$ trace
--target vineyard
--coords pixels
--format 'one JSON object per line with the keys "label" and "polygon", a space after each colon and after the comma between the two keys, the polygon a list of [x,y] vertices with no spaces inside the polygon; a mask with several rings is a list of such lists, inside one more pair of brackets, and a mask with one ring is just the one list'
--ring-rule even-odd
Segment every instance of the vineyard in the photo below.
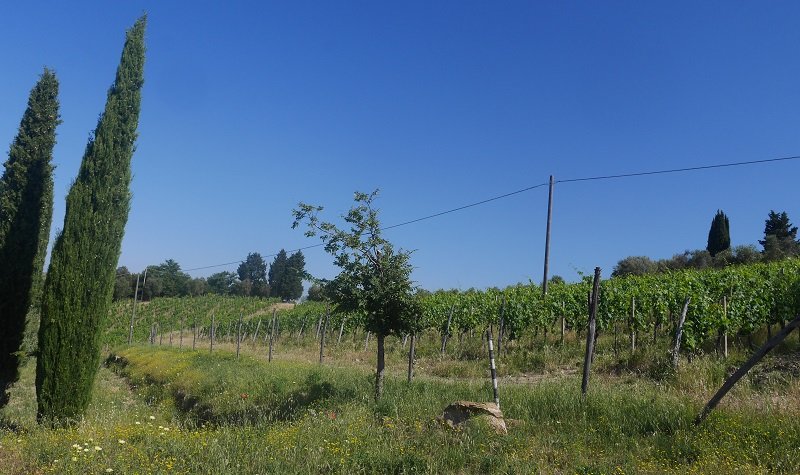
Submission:
{"label": "vineyard", "polygon": [[[614,335],[615,349],[624,336],[635,350],[637,338],[640,344],[671,338],[677,318],[688,299],[688,304],[683,333],[683,347],[689,354],[718,343],[723,336],[747,337],[760,330],[784,323],[800,313],[800,259],[791,259],[772,263],[730,267],[720,270],[688,270],[651,275],[612,278],[601,282],[598,316],[598,331],[607,335]],[[419,296],[422,310],[412,325],[420,334],[430,330],[440,335],[481,334],[490,324],[496,328],[499,343],[507,342],[512,349],[515,341],[528,337],[553,335],[563,340],[565,332],[582,332],[587,324],[587,302],[592,283],[588,277],[577,283],[554,283],[545,296],[537,285],[524,285],[481,291],[439,291]],[[302,338],[312,332],[318,338],[323,326],[337,342],[347,335],[363,330],[364,315],[327,313],[325,303],[308,302],[294,306],[276,307],[277,300],[240,297],[204,296],[193,298],[166,298],[138,304],[133,341],[140,342],[151,340],[154,336],[184,331],[199,338],[208,338],[213,324],[216,338],[231,341],[237,335],[254,341],[261,336],[265,343],[275,314],[275,333]],[[126,341],[132,302],[118,302],[112,312],[106,342],[119,344]]]}

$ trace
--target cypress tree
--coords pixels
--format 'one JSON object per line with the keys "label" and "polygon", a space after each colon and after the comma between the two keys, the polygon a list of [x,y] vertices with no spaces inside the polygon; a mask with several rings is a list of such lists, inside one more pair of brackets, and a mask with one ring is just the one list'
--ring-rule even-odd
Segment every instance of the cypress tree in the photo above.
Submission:
{"label": "cypress tree", "polygon": [[36,380],[38,409],[37,416],[40,422],[66,424],[80,418],[87,408],[100,358],[100,336],[111,301],[114,287],[115,272],[130,204],[131,159],[137,134],[145,51],[144,34],[146,19],[143,15],[128,31],[115,81],[108,92],[105,109],[86,148],[78,175],[69,192],[63,229],[56,239],[43,293]]}
{"label": "cypress tree", "polygon": [[708,237],[707,249],[711,256],[713,257],[720,252],[730,248],[730,244],[729,221],[727,216],[720,210],[718,210],[711,224]]}
{"label": "cypress tree", "polygon": [[7,389],[18,379],[19,355],[23,338],[27,313],[40,286],[43,266],[50,230],[53,202],[52,153],[56,138],[56,128],[59,123],[58,82],[54,73],[46,69],[30,93],[27,108],[22,118],[17,136],[11,146],[0,183],[0,408],[7,404]]}

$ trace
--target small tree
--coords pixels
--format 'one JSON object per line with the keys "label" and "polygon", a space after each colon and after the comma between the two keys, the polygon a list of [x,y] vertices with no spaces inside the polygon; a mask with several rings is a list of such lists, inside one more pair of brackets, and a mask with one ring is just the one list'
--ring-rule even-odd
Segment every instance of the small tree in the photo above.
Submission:
{"label": "small tree", "polygon": [[70,423],[81,417],[88,406],[94,381],[100,362],[100,339],[109,310],[114,289],[115,273],[130,204],[131,159],[137,134],[145,53],[144,34],[146,20],[143,16],[128,30],[115,80],[108,92],[105,109],[86,148],[78,174],[67,196],[63,229],[56,239],[43,291],[36,376],[37,418],[41,422]]}
{"label": "small tree", "polygon": [[716,256],[719,253],[730,248],[729,218],[719,209],[712,221],[708,235],[707,250],[712,257]]}
{"label": "small tree", "polygon": [[318,235],[325,245],[325,250],[334,257],[334,263],[342,270],[325,288],[334,306],[334,311],[358,313],[364,316],[365,328],[375,334],[377,342],[377,359],[375,385],[375,396],[378,400],[382,396],[385,365],[385,339],[387,335],[408,332],[414,321],[418,308],[411,279],[410,253],[402,250],[395,251],[391,243],[382,237],[377,209],[372,206],[378,190],[368,194],[356,192],[354,205],[343,219],[347,224],[349,232],[330,222],[319,222],[318,215],[322,207],[301,203],[293,212],[294,220],[293,229],[305,222],[307,229],[304,235],[311,237]]}
{"label": "small tree", "polygon": [[27,314],[35,295],[38,300],[42,271],[50,229],[53,203],[52,152],[56,139],[56,128],[59,123],[58,82],[54,74],[46,69],[30,93],[26,110],[23,115],[17,136],[11,146],[0,183],[0,408],[6,405],[8,387],[18,379],[19,353],[23,339]]}

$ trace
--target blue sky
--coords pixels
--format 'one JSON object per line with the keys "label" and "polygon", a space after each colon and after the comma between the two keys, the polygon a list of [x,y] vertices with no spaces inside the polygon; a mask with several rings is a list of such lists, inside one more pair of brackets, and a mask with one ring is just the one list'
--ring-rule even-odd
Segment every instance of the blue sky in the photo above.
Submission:
{"label": "blue sky", "polygon": [[[353,191],[382,190],[378,201],[384,225],[395,224],[540,183],[552,174],[561,179],[800,155],[800,6],[792,2],[197,2],[30,2],[1,6],[0,145],[12,142],[29,92],[45,65],[55,70],[61,83],[62,121],[54,154],[56,169],[54,231],[63,224],[64,200],[113,79],[126,30],[144,10],[148,13],[147,58],[138,145],[133,161],[133,200],[120,262],[135,271],[172,257],[187,269],[237,260],[256,250],[264,255],[317,243],[291,228],[291,210],[300,201],[326,206],[322,217],[335,218],[350,207]],[[785,211],[800,224],[799,160],[771,164],[680,174],[556,185],[550,271],[571,280],[599,265],[607,276],[619,259],[632,254],[663,258],[685,250],[705,247],[709,225],[718,208],[730,216],[732,244],[758,244],[769,209]],[[388,231],[385,235],[400,247],[413,250],[414,278],[424,289],[483,287],[542,280],[547,188],[541,188],[488,204]],[[321,248],[304,252],[310,273],[331,278],[337,271]],[[236,268],[232,265],[190,272],[198,276]]]}

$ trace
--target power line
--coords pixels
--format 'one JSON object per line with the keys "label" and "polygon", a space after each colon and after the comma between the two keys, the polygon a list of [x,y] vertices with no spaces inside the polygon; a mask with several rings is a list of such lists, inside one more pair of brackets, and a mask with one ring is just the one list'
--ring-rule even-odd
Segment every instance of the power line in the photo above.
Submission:
{"label": "power line", "polygon": [[[479,201],[419,218],[381,228],[381,231],[395,228],[445,215],[451,213],[466,209],[508,197],[548,185],[546,183],[536,185],[532,186]],[[236,261],[213,265],[198,267],[184,270],[185,272],[226,266],[241,263],[243,260]],[[324,242],[318,244],[312,245],[288,251],[286,252],[295,252],[323,246]],[[274,257],[278,253],[262,256],[265,257]]]}
{"label": "power line", "polygon": [[473,203],[448,210],[412,220],[381,228],[381,230],[386,230],[395,228],[437,217],[458,211],[477,206],[528,191],[548,185],[546,183],[536,185],[500,195]]}
{"label": "power line", "polygon": [[[705,170],[748,165],[771,163],[800,159],[800,155],[776,158],[736,162],[701,166],[649,171],[610,175],[574,178],[559,180],[555,180],[555,183],[571,183],[644,176]],[[549,183],[541,183],[472,203],[422,217],[381,228],[382,231],[391,229],[438,217],[498,200],[546,186]],[[219,264],[185,269],[186,272],[227,266],[240,263],[245,260],[240,260]],[[300,251],[325,246],[324,242],[287,251],[292,253]],[[277,253],[261,256],[264,257],[276,257]]]}
{"label": "power line", "polygon": [[748,165],[785,161],[799,159],[800,156],[791,156],[787,157],[747,161],[692,167],[641,172],[623,174],[600,176],[576,178],[560,180],[554,181],[557,183],[563,183],[589,181],[610,179],[632,177],[652,175],[693,171],[721,168]]}

